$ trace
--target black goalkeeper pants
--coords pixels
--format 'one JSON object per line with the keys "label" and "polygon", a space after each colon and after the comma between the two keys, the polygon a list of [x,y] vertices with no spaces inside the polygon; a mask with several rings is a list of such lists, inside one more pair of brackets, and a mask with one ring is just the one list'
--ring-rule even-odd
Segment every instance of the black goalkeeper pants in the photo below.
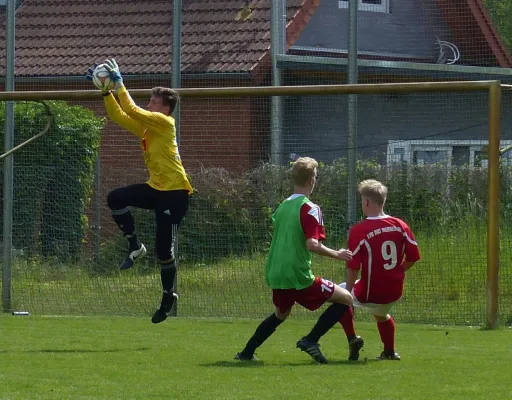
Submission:
{"label": "black goalkeeper pants", "polygon": [[174,243],[176,239],[179,226],[189,207],[189,195],[187,190],[158,191],[147,184],[134,184],[128,186],[116,189],[110,192],[107,197],[107,203],[112,212],[114,219],[125,235],[131,235],[134,231],[134,222],[133,217],[128,208],[129,206],[145,209],[150,209],[155,210],[156,230],[156,250],[157,256],[160,261],[165,261],[174,258]]}

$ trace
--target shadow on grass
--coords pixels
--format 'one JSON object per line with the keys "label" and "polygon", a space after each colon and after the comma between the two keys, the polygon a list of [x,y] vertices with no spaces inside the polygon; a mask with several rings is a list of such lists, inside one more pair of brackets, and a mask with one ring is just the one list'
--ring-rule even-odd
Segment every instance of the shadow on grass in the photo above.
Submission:
{"label": "shadow on grass", "polygon": [[297,362],[271,363],[265,362],[261,360],[257,361],[245,361],[241,362],[236,360],[230,361],[223,360],[210,363],[200,364],[201,366],[206,367],[213,367],[236,368],[250,368],[268,366],[301,366],[314,365],[323,366],[327,367],[331,365],[346,365],[350,367],[361,367],[373,362],[380,362],[376,359],[366,359],[359,361],[337,360],[331,361],[327,364],[319,364],[312,360],[311,361]]}
{"label": "shadow on grass", "polygon": [[270,365],[272,364],[267,364],[264,362],[260,360],[261,361],[239,361],[235,360],[231,361],[221,360],[223,361],[218,361],[210,363],[200,364],[201,366],[206,367],[224,367],[229,368],[233,367],[238,368],[257,367],[261,367],[266,365]]}
{"label": "shadow on grass", "polygon": [[36,349],[28,350],[0,350],[0,353],[63,353],[67,353],[71,354],[76,353],[111,353],[139,351],[146,351],[151,349],[147,347],[140,347],[142,348],[130,349],[106,349],[102,350],[98,349],[44,349],[34,350]]}

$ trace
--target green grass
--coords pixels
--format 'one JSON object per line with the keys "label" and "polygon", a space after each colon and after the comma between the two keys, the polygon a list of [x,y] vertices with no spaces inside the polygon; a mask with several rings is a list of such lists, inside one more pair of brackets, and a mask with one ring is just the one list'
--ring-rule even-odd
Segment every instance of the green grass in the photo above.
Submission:
{"label": "green grass", "polygon": [[[160,300],[160,284],[159,267],[149,255],[133,269],[122,272],[118,271],[119,257],[107,257],[103,262],[106,274],[90,273],[95,267],[91,261],[77,264],[59,264],[21,258],[16,259],[13,270],[13,308],[41,315],[121,315],[144,316],[151,315]],[[482,325],[486,323],[486,271],[487,267],[486,230],[483,223],[468,223],[465,227],[442,232],[416,233],[423,259],[407,274],[404,296],[393,311],[398,321],[416,323]],[[180,294],[179,315],[187,317],[263,317],[272,309],[271,294],[264,281],[264,269],[266,254],[256,254],[244,258],[234,257],[214,261],[194,262],[181,262],[178,277],[178,289]],[[504,227],[501,232],[500,307],[500,324],[512,325],[512,254],[509,250],[512,245],[512,230]],[[314,257],[313,267],[314,273],[337,282],[344,281],[345,264],[321,257]],[[297,310],[296,317],[304,319],[314,318],[315,314]],[[359,321],[370,320],[366,313],[356,315]],[[333,247],[339,244],[329,243]]]}
{"label": "green grass", "polygon": [[289,319],[258,351],[262,363],[250,364],[237,362],[232,359],[252,334],[259,321],[234,319],[171,319],[159,325],[151,325],[149,318],[129,317],[15,317],[4,315],[0,318],[0,399],[153,399],[295,399],[344,398],[354,400],[383,399],[503,399],[512,397],[512,387],[509,381],[512,352],[512,330],[483,331],[475,328],[426,326],[410,324],[397,324],[397,349],[402,355],[402,361],[378,362],[374,360],[382,348],[374,323],[357,324],[358,332],[367,340],[362,357],[368,360],[355,363],[346,362],[348,351],[342,329],[337,326],[321,340],[322,350],[331,362],[327,365],[319,365],[295,348],[295,341],[308,331],[314,322]]}
{"label": "green grass", "polygon": [[[420,244],[422,259],[408,274],[404,296],[394,310],[395,317],[402,322],[471,325],[484,325],[486,320],[486,236],[484,227],[473,226],[436,235],[420,233],[416,237]],[[151,315],[160,300],[160,280],[158,266],[148,258],[144,264],[127,271],[119,272],[117,260],[113,263],[111,271],[106,275],[89,274],[85,266],[44,263],[17,259],[13,273],[13,309],[29,310],[32,314],[81,315],[125,315],[144,316]],[[242,258],[228,258],[220,261],[199,263],[181,262],[179,272],[179,316],[194,317],[262,317],[272,309],[271,294],[265,283],[263,274],[266,254]],[[512,325],[512,252],[508,251],[512,243],[512,234],[504,231],[502,238],[500,281],[500,324]],[[344,264],[316,256],[313,267],[315,273],[338,283],[344,280]],[[297,310],[296,318],[309,319],[314,318],[315,314]],[[357,320],[370,320],[366,313],[358,313]]]}

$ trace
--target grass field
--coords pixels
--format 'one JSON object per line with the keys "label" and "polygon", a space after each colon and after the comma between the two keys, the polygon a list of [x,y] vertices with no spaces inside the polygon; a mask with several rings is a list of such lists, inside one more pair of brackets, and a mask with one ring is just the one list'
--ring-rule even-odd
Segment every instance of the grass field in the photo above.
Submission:
{"label": "grass field", "polygon": [[[393,312],[399,322],[465,325],[483,325],[486,320],[486,235],[484,226],[467,227],[434,235],[420,232],[417,236],[423,259],[408,273],[404,296]],[[159,302],[160,288],[159,268],[148,255],[145,264],[123,272],[118,271],[118,259],[113,259],[111,269],[104,274],[88,274],[87,264],[71,265],[44,263],[22,259],[17,259],[13,273],[13,305],[15,309],[27,310],[34,314],[85,315],[124,315],[143,316],[150,315]],[[180,295],[179,314],[186,317],[206,317],[259,318],[264,316],[272,309],[271,296],[263,275],[266,254],[257,254],[243,258],[228,258],[214,261],[194,262],[181,262],[178,276],[178,288]],[[504,232],[502,239],[500,282],[500,322],[503,326],[512,324],[512,252],[508,251],[512,242],[512,232]],[[340,283],[344,275],[344,264],[316,256],[312,267],[315,273]],[[301,312],[297,310],[296,318],[313,318],[314,314]],[[369,320],[365,314],[358,314],[358,320]]]}
{"label": "grass field", "polygon": [[510,383],[510,368],[512,357],[512,329],[485,331],[475,328],[398,324],[397,329],[397,348],[403,360],[379,362],[373,359],[380,353],[381,347],[375,324],[362,322],[356,327],[366,341],[361,361],[354,363],[346,361],[348,352],[342,329],[337,326],[321,340],[323,353],[331,360],[328,365],[317,365],[305,354],[295,348],[295,342],[312,327],[312,321],[288,320],[259,350],[260,363],[243,363],[233,360],[233,356],[242,347],[257,325],[257,320],[172,318],[159,325],[152,325],[148,318],[128,317],[16,317],[5,314],[0,317],[0,399],[186,399],[348,399],[352,400],[421,399],[512,399],[512,387]]}

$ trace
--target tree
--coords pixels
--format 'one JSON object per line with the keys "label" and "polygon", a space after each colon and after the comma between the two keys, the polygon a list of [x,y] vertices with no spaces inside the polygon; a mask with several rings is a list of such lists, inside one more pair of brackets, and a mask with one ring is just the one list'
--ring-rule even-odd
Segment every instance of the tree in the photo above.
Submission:
{"label": "tree", "polygon": [[487,8],[496,27],[502,38],[507,45],[510,50],[512,47],[512,0],[484,0],[484,3]]}

